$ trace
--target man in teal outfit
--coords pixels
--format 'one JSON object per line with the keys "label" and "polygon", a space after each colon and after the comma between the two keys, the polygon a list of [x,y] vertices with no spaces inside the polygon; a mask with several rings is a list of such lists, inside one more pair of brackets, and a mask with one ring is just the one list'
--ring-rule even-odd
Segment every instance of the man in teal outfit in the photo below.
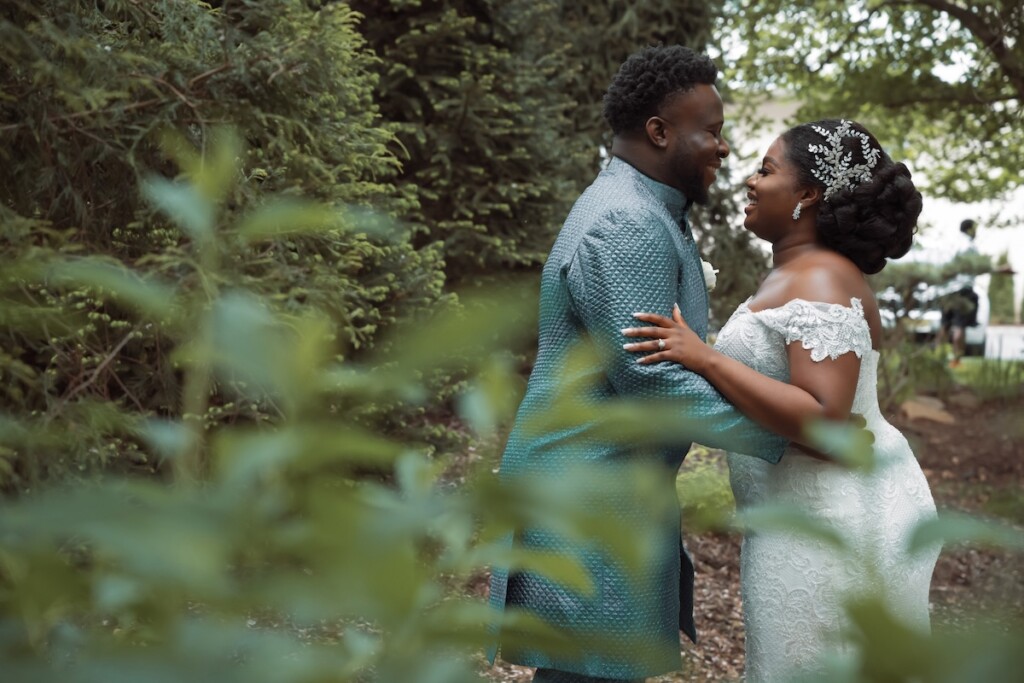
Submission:
{"label": "man in teal outfit", "polygon": [[[538,357],[502,460],[501,476],[554,475],[576,464],[613,466],[638,457],[664,464],[664,485],[674,496],[674,478],[692,441],[754,455],[777,463],[785,443],[744,417],[701,377],[673,363],[641,365],[623,347],[622,329],[634,325],[633,312],[652,311],[669,315],[677,302],[689,326],[704,337],[708,320],[708,296],[700,256],[688,226],[687,211],[693,202],[703,204],[729,147],[722,135],[724,106],[715,86],[718,70],[708,57],[681,46],[646,48],[624,62],[604,97],[604,114],[614,133],[611,161],[574,205],[547,260],[542,277]],[[562,660],[541,652],[502,648],[503,659],[538,668],[534,682],[634,681],[680,668],[679,630],[696,640],[692,611],[693,567],[681,544],[679,512],[654,519],[637,519],[639,508],[624,497],[622,506],[607,512],[628,522],[657,530],[665,551],[638,576],[627,573],[600,550],[573,544],[549,529],[518,529],[513,542],[534,550],[574,554],[590,572],[597,589],[593,596],[583,596],[535,574],[495,568],[491,583],[491,605],[529,610],[565,632],[581,645],[582,655]],[[658,451],[602,441],[581,424],[559,433],[537,433],[525,426],[553,410],[560,390],[565,354],[586,338],[595,345],[602,360],[589,370],[590,399],[677,399],[680,422],[695,425],[687,439]],[[597,641],[629,643],[629,648],[587,647]]]}

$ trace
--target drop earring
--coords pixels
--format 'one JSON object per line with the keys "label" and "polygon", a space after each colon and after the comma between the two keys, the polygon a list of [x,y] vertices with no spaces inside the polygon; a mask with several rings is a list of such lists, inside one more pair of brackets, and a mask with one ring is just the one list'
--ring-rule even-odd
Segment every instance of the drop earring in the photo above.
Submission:
{"label": "drop earring", "polygon": [[794,221],[798,220],[801,214],[801,204],[798,202],[793,210],[792,217]]}

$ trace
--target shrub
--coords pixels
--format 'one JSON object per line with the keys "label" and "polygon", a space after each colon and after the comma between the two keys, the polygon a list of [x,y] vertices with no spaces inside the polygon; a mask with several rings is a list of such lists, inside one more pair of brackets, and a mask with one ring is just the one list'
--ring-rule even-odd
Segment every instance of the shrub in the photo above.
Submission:
{"label": "shrub", "polygon": [[[152,320],[139,321],[103,287],[61,286],[46,278],[27,285],[21,271],[52,259],[102,254],[112,268],[131,267],[143,283],[156,277],[197,293],[243,286],[264,296],[281,312],[297,315],[310,306],[330,316],[341,355],[357,359],[400,314],[413,313],[445,299],[442,254],[436,247],[413,248],[409,235],[388,241],[367,234],[368,216],[357,208],[373,206],[383,217],[405,211],[415,202],[392,185],[400,163],[388,149],[395,136],[378,116],[372,97],[377,62],[356,30],[357,15],[341,2],[315,10],[301,0],[231,3],[216,10],[203,3],[53,0],[38,3],[16,0],[0,11],[0,78],[5,96],[0,103],[0,286],[5,303],[0,376],[9,377],[0,410],[32,417],[42,427],[58,421],[74,420],[78,435],[58,457],[19,448],[0,477],[0,487],[28,486],[51,473],[64,475],[108,467],[154,469],[155,461],[130,435],[80,417],[73,405],[80,401],[110,401],[143,417],[180,415],[184,385],[174,344]],[[172,178],[178,172],[160,151],[160,140],[171,130],[182,131],[173,144],[194,150],[192,171],[227,165],[221,208],[229,219],[266,202],[269,195],[315,197],[346,213],[314,234],[292,235],[272,214],[266,217],[281,234],[258,245],[194,252],[197,236],[180,232],[139,199],[138,179],[148,172]],[[274,405],[240,403],[220,392],[204,418],[210,422],[262,422],[280,415]],[[214,159],[216,125],[231,120],[244,142],[222,159]],[[399,429],[422,419],[423,407],[406,412],[383,409],[366,416]],[[219,263],[215,282],[207,279],[196,258]],[[7,325],[27,316],[35,318],[35,325]]]}

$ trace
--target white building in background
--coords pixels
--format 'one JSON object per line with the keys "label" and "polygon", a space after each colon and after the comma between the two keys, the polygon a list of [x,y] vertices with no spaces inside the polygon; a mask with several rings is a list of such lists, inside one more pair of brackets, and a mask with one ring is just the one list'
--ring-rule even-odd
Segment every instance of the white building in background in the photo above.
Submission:
{"label": "white building in background", "polygon": [[[961,244],[959,228],[964,219],[974,219],[978,227],[975,245],[980,253],[992,256],[994,260],[1005,251],[1014,272],[1014,299],[1017,322],[1021,321],[1021,302],[1024,297],[1024,187],[1018,189],[1005,201],[986,201],[971,203],[955,203],[940,197],[925,195],[914,247],[917,259],[938,263],[949,261],[956,253],[949,246]],[[786,127],[785,122],[795,113],[799,103],[785,100],[768,102],[758,110],[760,115],[771,122],[752,134],[729,126],[729,122],[736,120],[734,108],[726,106],[727,137],[733,151],[728,163],[734,180],[741,180],[752,174],[768,146]],[[1015,223],[1014,227],[991,227],[998,221]],[[912,165],[908,164],[912,173],[923,176]]]}

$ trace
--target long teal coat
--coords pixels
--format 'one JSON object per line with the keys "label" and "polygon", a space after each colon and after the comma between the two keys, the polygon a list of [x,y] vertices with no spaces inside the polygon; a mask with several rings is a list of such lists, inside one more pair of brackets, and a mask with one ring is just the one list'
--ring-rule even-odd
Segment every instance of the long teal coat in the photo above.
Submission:
{"label": "long teal coat", "polygon": [[[688,440],[750,454],[777,463],[785,443],[741,415],[706,380],[674,363],[636,364],[637,356],[622,349],[622,328],[638,325],[632,314],[643,310],[668,315],[677,301],[689,326],[703,338],[708,325],[708,296],[699,254],[686,222],[687,199],[681,192],[651,179],[615,157],[573,206],[549,256],[542,275],[538,357],[502,459],[501,476],[552,474],[580,462],[614,464],[632,457],[650,457],[650,453],[584,436],[586,425],[559,433],[527,434],[524,425],[554,409],[566,352],[586,337],[596,344],[603,360],[592,371],[599,398],[680,398],[680,417],[701,419]],[[565,662],[536,651],[501,650],[505,661],[608,678],[640,678],[680,669],[679,630],[696,640],[692,611],[693,565],[682,547],[679,512],[656,519],[637,518],[640,509],[624,499],[621,506],[607,513],[648,530],[654,528],[662,540],[660,556],[638,576],[629,576],[600,550],[574,545],[550,530],[532,528],[516,532],[514,542],[533,549],[578,556],[594,578],[595,594],[585,597],[538,576],[494,567],[490,589],[491,604],[497,608],[514,607],[532,611],[583,644],[584,654]],[[690,444],[681,442],[653,457],[664,463],[664,489],[674,496],[674,479]],[[609,641],[625,647],[607,647]]]}

